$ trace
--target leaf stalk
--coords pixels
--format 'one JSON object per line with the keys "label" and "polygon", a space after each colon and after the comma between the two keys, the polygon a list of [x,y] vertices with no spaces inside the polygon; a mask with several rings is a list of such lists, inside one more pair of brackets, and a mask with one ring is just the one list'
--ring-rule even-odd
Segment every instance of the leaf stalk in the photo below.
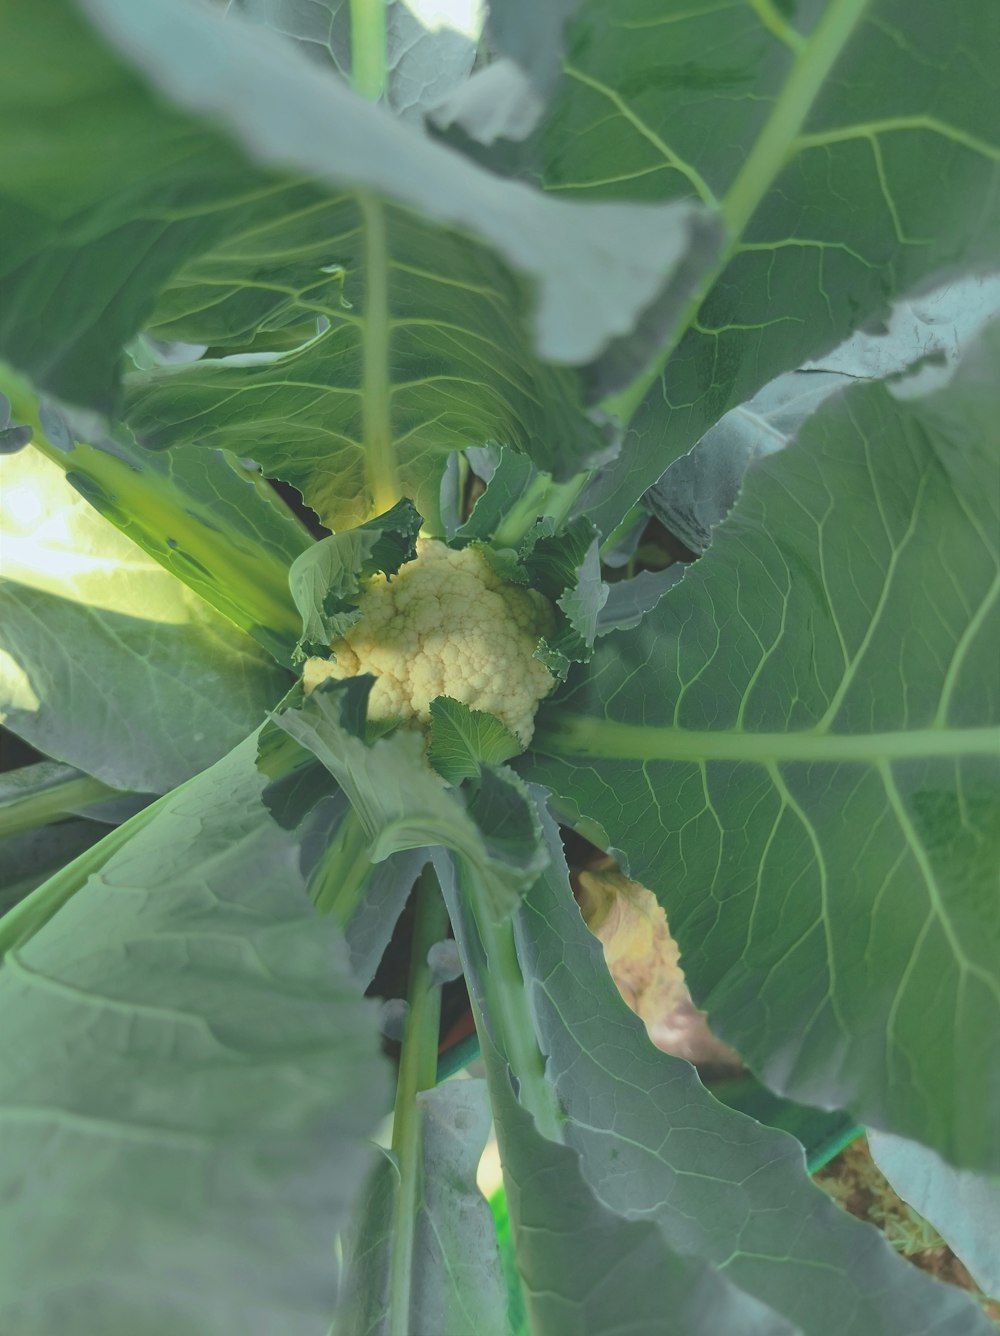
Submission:
{"label": "leaf stalk", "polygon": [[[482,973],[484,999],[490,1023],[486,1030],[496,1033],[500,1047],[518,1084],[518,1098],[523,1107],[532,1115],[539,1133],[550,1141],[563,1143],[563,1115],[554,1089],[545,1076],[545,1059],[537,1043],[535,1024],[517,954],[512,917],[508,916],[501,921],[492,916],[488,907],[472,902],[472,913],[486,958],[486,966]],[[477,1030],[484,1032],[484,1020],[474,995],[470,991]]]}
{"label": "leaf stalk", "polygon": [[412,942],[407,1014],[399,1066],[391,1147],[396,1159],[400,1178],[394,1203],[387,1336],[411,1336],[410,1321],[414,1255],[415,1224],[422,1190],[422,1110],[416,1095],[435,1086],[442,989],[434,982],[427,956],[432,946],[447,934],[448,916],[433,868],[428,864],[417,881],[414,932]]}
{"label": "leaf stalk", "polygon": [[122,792],[89,775],[79,775],[36,792],[12,799],[0,805],[0,839],[44,826],[74,814],[80,809],[114,796],[120,796]]}

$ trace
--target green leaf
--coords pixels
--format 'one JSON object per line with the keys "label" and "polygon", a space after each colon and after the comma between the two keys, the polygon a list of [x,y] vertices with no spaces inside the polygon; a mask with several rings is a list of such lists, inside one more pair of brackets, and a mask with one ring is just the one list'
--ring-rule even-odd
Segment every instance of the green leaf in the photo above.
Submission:
{"label": "green leaf", "polygon": [[996,878],[1000,855],[1000,693],[996,668],[1000,574],[995,385],[1000,356],[1000,327],[995,327],[948,387],[929,397],[900,400],[884,385],[865,386],[830,401],[805,424],[795,445],[757,464],[708,552],[633,631],[600,638],[589,673],[540,711],[535,745],[518,766],[600,823],[636,878],[655,891],[668,911],[696,1002],[768,1085],[804,1103],[849,1108],[866,1124],[920,1139],[959,1166],[996,1172],[1000,1159],[1000,914]]}
{"label": "green leaf", "polygon": [[361,616],[356,604],[363,580],[379,572],[391,576],[416,555],[416,539],[422,520],[410,501],[402,500],[385,513],[359,526],[328,537],[314,544],[296,559],[289,573],[289,588],[303,623],[298,653],[328,651],[331,641],[340,635]]}
{"label": "green leaf", "polygon": [[33,445],[17,455],[0,458],[0,524],[3,530],[4,580],[0,587],[0,705],[5,725],[42,751],[120,789],[162,793],[216,760],[258,724],[266,708],[281,696],[288,678],[254,642],[195,595],[101,517]]}
{"label": "green leaf", "polygon": [[[490,1109],[483,1080],[452,1081],[417,1096],[421,1130],[422,1156],[421,1197],[414,1222],[413,1281],[408,1330],[414,1333],[473,1333],[477,1336],[507,1336],[506,1314],[507,1302],[492,1214],[476,1183],[478,1164],[490,1130]],[[382,1156],[367,1184],[365,1209],[352,1242],[348,1263],[343,1315],[336,1328],[337,1336],[352,1336],[356,1333],[386,1336],[388,1291],[393,1240],[393,1219],[398,1171],[391,1155]]]}
{"label": "green leaf", "polygon": [[513,773],[486,769],[469,810],[457,791],[447,789],[425,759],[421,734],[403,729],[368,746],[344,726],[341,702],[352,683],[321,685],[299,709],[287,709],[273,717],[275,723],[319,759],[346,793],[370,841],[369,857],[376,863],[402,850],[444,847],[456,851],[492,914],[501,917],[508,913],[544,863],[533,808]]}
{"label": "green leaf", "polygon": [[428,760],[437,772],[451,785],[459,784],[465,779],[476,779],[481,775],[482,763],[498,765],[523,751],[523,744],[490,712],[471,709],[466,704],[442,695],[431,702]]}
{"label": "green leaf", "polygon": [[643,570],[633,577],[611,583],[608,587],[608,598],[597,617],[596,634],[601,637],[614,630],[631,629],[639,623],[644,615],[657,605],[659,601],[683,576],[687,568],[683,563],[677,562],[659,571]]}
{"label": "green leaf", "polygon": [[723,519],[737,498],[745,471],[753,460],[784,447],[827,397],[856,379],[883,379],[919,366],[920,384],[925,385],[929,375],[943,375],[958,362],[960,352],[1000,311],[1000,274],[949,284],[913,302],[898,303],[884,332],[877,334],[858,332],[817,362],[785,374],[766,385],[746,403],[730,411],[703,436],[688,454],[675,461],[644,497],[644,505],[695,554],[705,551],[713,529]]}
{"label": "green leaf", "polygon": [[[401,118],[418,121],[466,80],[475,60],[477,32],[461,30],[453,19],[434,28],[421,22],[419,4],[411,8],[401,0],[385,0],[385,56],[388,78],[386,93],[389,107]],[[351,20],[349,0],[235,0],[229,12],[238,12],[293,40],[321,66],[334,69],[346,79],[351,77]]]}
{"label": "green leaf", "polygon": [[[469,516],[456,530],[456,538],[487,542],[519,502],[529,495],[533,495],[537,484],[538,472],[531,459],[508,448],[492,451],[470,447],[473,452],[469,459],[478,474],[482,469],[486,486],[484,491],[477,499]],[[538,518],[536,511],[531,519]]]}
{"label": "green leaf", "polygon": [[995,1299],[1000,1299],[1000,1260],[995,1243],[1000,1234],[1000,1175],[987,1176],[954,1169],[928,1148],[887,1133],[873,1132],[868,1139],[873,1159],[898,1195],[934,1226],[965,1266],[981,1289]]}
{"label": "green leaf", "polygon": [[297,836],[272,822],[259,798],[268,778],[256,769],[256,739],[251,737],[223,761],[136,818],[138,829],[32,938],[7,954],[0,975],[3,1015],[0,1105],[5,1129],[0,1159],[0,1328],[34,1336],[70,1328],[81,1336],[123,1332],[173,1336],[180,1331],[323,1332],[333,1313],[337,1284],[331,1241],[348,1219],[371,1158],[364,1141],[386,1105],[387,1083],[378,1043],[376,1007],[363,1000],[349,976],[342,939],[331,921],[318,918],[302,888]]}
{"label": "green leaf", "polygon": [[[302,828],[302,866],[308,874],[307,890],[321,913],[331,913],[344,932],[352,973],[359,987],[366,990],[373,978],[427,856],[420,850],[403,850],[373,865],[368,857],[369,841],[345,795],[326,768],[312,754],[269,721],[259,733],[258,766],[271,779],[261,798],[269,813],[286,829]],[[365,679],[355,679],[342,693],[362,695],[360,709],[349,710],[341,704],[341,723],[353,712],[359,729],[351,728],[355,736],[365,736],[364,710],[367,688]],[[296,686],[285,700],[301,700],[301,688]]]}
{"label": "green leaf", "polygon": [[459,885],[452,859],[434,858],[477,1011],[477,1024],[501,1155],[514,1246],[532,1336],[612,1336],[620,1331],[648,1336],[794,1336],[797,1330],[699,1260],[679,1256],[650,1220],[624,1218],[602,1203],[584,1179],[578,1152],[542,1135],[514,1092],[524,1086],[506,1048],[500,1017],[491,1013],[487,973],[498,969],[498,962],[487,956]]}
{"label": "green leaf", "polygon": [[807,1336],[902,1336],[916,1330],[987,1336],[991,1326],[965,1295],[939,1285],[907,1264],[871,1228],[849,1217],[810,1181],[801,1145],[794,1138],[721,1105],[701,1085],[693,1068],[650,1045],[643,1024],[626,1008],[608,972],[600,946],[584,925],[572,892],[555,822],[542,814],[551,863],[526,896],[515,920],[519,955],[551,1081],[566,1113],[565,1140],[579,1154],[581,1174],[600,1201],[622,1217],[654,1222],[671,1248],[717,1266],[731,1283],[779,1313]]}
{"label": "green leaf", "polygon": [[[43,0],[4,25],[10,71],[0,96],[0,175],[9,204],[0,215],[0,349],[59,399],[108,413],[116,410],[119,349],[145,323],[157,337],[211,345],[252,342],[257,331],[307,325],[313,332],[298,349],[165,367],[132,377],[128,418],[143,442],[225,447],[297,485],[325,522],[338,529],[389,506],[403,490],[431,515],[447,451],[498,436],[554,472],[571,473],[604,447],[603,435],[583,414],[577,376],[541,364],[529,348],[559,363],[584,363],[631,326],[648,302],[682,305],[699,268],[717,249],[717,223],[699,208],[638,209],[613,203],[576,206],[494,177],[355,96],[337,80],[253,26],[182,0],[150,0],[139,8],[119,0]],[[79,22],[78,7],[156,90],[150,91]],[[349,121],[351,134],[329,133]]]}
{"label": "green leaf", "polygon": [[313,541],[307,529],[293,515],[255,468],[217,450],[150,452],[137,447],[123,428],[89,442],[75,438],[72,418],[47,405],[40,409],[25,380],[0,366],[0,382],[15,399],[20,415],[34,424],[34,442],[45,456],[64,470],[70,483],[101,515],[223,615],[259,641],[280,662],[288,665],[298,632],[298,617],[288,589],[288,567]]}
{"label": "green leaf", "polygon": [[580,509],[608,533],[640,495],[726,411],[750,399],[760,385],[837,345],[854,328],[887,315],[890,302],[941,278],[993,269],[1000,258],[1000,148],[995,110],[998,88],[993,63],[979,56],[1000,46],[1000,12],[991,0],[972,0],[956,9],[927,0],[812,0],[795,8],[759,3],[735,9],[708,1],[664,4],[656,0],[586,0],[568,27],[563,79],[520,165],[538,176],[548,190],[578,200],[698,200],[719,209],[731,239],[711,282],[707,281],[646,374],[609,406],[633,421],[629,447],[595,481]]}

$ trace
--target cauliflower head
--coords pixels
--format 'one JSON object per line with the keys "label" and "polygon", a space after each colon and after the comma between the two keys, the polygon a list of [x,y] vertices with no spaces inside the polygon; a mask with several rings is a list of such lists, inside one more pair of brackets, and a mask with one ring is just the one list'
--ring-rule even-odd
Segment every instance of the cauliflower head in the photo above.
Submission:
{"label": "cauliflower head", "polygon": [[553,675],[533,656],[539,637],[551,631],[554,612],[546,599],[537,592],[504,583],[476,548],[452,549],[439,540],[419,539],[416,558],[402,566],[391,580],[380,574],[369,580],[358,602],[361,617],[344,635],[331,643],[334,659],[309,658],[304,665],[303,682],[307,693],[326,678],[345,678],[368,672],[377,677],[369,698],[369,715],[374,719],[399,719],[405,724],[427,724],[431,702],[442,694],[495,715],[526,745],[532,738],[536,708],[556,683]]}

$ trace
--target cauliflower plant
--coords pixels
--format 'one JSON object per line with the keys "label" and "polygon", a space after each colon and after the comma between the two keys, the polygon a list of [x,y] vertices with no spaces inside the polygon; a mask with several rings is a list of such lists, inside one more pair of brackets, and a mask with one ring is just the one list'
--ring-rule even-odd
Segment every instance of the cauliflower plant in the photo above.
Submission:
{"label": "cauliflower plant", "polygon": [[390,581],[380,574],[372,578],[359,599],[361,618],[330,646],[335,659],[308,658],[302,679],[307,693],[326,678],[344,678],[367,672],[377,677],[369,699],[369,715],[374,719],[398,718],[405,723],[427,724],[432,699],[448,695],[472,708],[492,712],[526,745],[532,738],[536,708],[556,683],[553,675],[532,655],[541,636],[552,630],[553,612],[547,600],[536,592],[504,583],[476,548],[452,549],[439,540],[419,539],[416,559],[404,564]]}

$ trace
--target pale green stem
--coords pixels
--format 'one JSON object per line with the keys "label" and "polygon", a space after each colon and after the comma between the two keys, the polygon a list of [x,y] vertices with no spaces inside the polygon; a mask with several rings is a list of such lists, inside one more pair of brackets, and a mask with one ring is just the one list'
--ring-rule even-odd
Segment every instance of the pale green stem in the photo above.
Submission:
{"label": "pale green stem", "polygon": [[385,0],[350,0],[352,79],[353,88],[361,96],[372,101],[378,100],[384,93],[386,84],[386,23]]}
{"label": "pale green stem", "polygon": [[[362,225],[365,298],[362,340],[362,426],[366,477],[373,514],[380,514],[390,509],[402,495],[392,430],[389,361],[390,326],[388,288],[388,253],[384,206],[379,198],[366,190],[357,192]],[[387,74],[385,0],[350,0],[351,30],[352,84],[358,95],[375,102],[384,94]]]}
{"label": "pale green stem", "polygon": [[353,808],[350,808],[310,880],[309,891],[319,912],[331,915],[342,927],[346,926],[359,903],[372,871],[372,863],[369,856],[370,842]]}
{"label": "pale green stem", "polygon": [[362,219],[365,286],[365,315],[362,338],[363,375],[362,380],[363,401],[362,410],[366,476],[374,514],[381,514],[390,509],[402,496],[392,430],[389,361],[390,330],[388,292],[388,261],[384,207],[379,199],[367,192],[359,192],[358,199]]}
{"label": "pale green stem", "polygon": [[553,519],[558,528],[567,520],[577,500],[592,478],[592,472],[588,470],[575,475],[565,482],[552,484],[544,514]]}
{"label": "pale green stem", "polygon": [[400,1178],[394,1203],[387,1336],[412,1336],[410,1320],[413,1279],[415,1223],[422,1193],[422,1110],[416,1098],[419,1092],[433,1088],[436,1082],[441,989],[434,981],[427,957],[432,946],[446,936],[449,919],[433,868],[427,865],[417,884],[415,914],[408,993],[408,1009],[400,1058],[393,1124],[392,1143]]}
{"label": "pale green stem", "polygon": [[45,826],[80,809],[112,796],[120,796],[120,791],[106,785],[94,777],[83,775],[11,800],[0,805],[0,838]]}
{"label": "pale green stem", "polygon": [[537,520],[545,516],[552,518],[558,527],[567,519],[576,501],[590,480],[591,472],[582,472],[561,483],[555,483],[547,473],[540,473],[530,482],[523,495],[512,506],[494,532],[491,542],[494,547],[517,548]]}
{"label": "pale green stem", "polygon": [[722,201],[720,212],[730,240],[688,304],[670,340],[658,353],[657,358],[626,387],[602,402],[602,409],[627,427],[645,396],[662,373],[676,347],[696,317],[704,299],[729,262],[743,232],[759,204],[796,149],[796,143],[817,96],[823,91],[827,78],[868,7],[869,0],[832,0],[813,32],[796,51],[790,75],[749,155]]}
{"label": "pale green stem", "polygon": [[[492,1030],[497,1034],[500,1047],[518,1083],[518,1100],[532,1116],[540,1134],[549,1140],[560,1143],[564,1140],[563,1117],[554,1088],[545,1076],[545,1060],[536,1040],[534,1020],[517,955],[512,918],[508,917],[499,922],[493,918],[488,908],[472,903],[472,911],[486,958],[486,965],[482,975],[484,994]],[[482,1020],[473,1002],[477,1027],[482,1029]]]}

